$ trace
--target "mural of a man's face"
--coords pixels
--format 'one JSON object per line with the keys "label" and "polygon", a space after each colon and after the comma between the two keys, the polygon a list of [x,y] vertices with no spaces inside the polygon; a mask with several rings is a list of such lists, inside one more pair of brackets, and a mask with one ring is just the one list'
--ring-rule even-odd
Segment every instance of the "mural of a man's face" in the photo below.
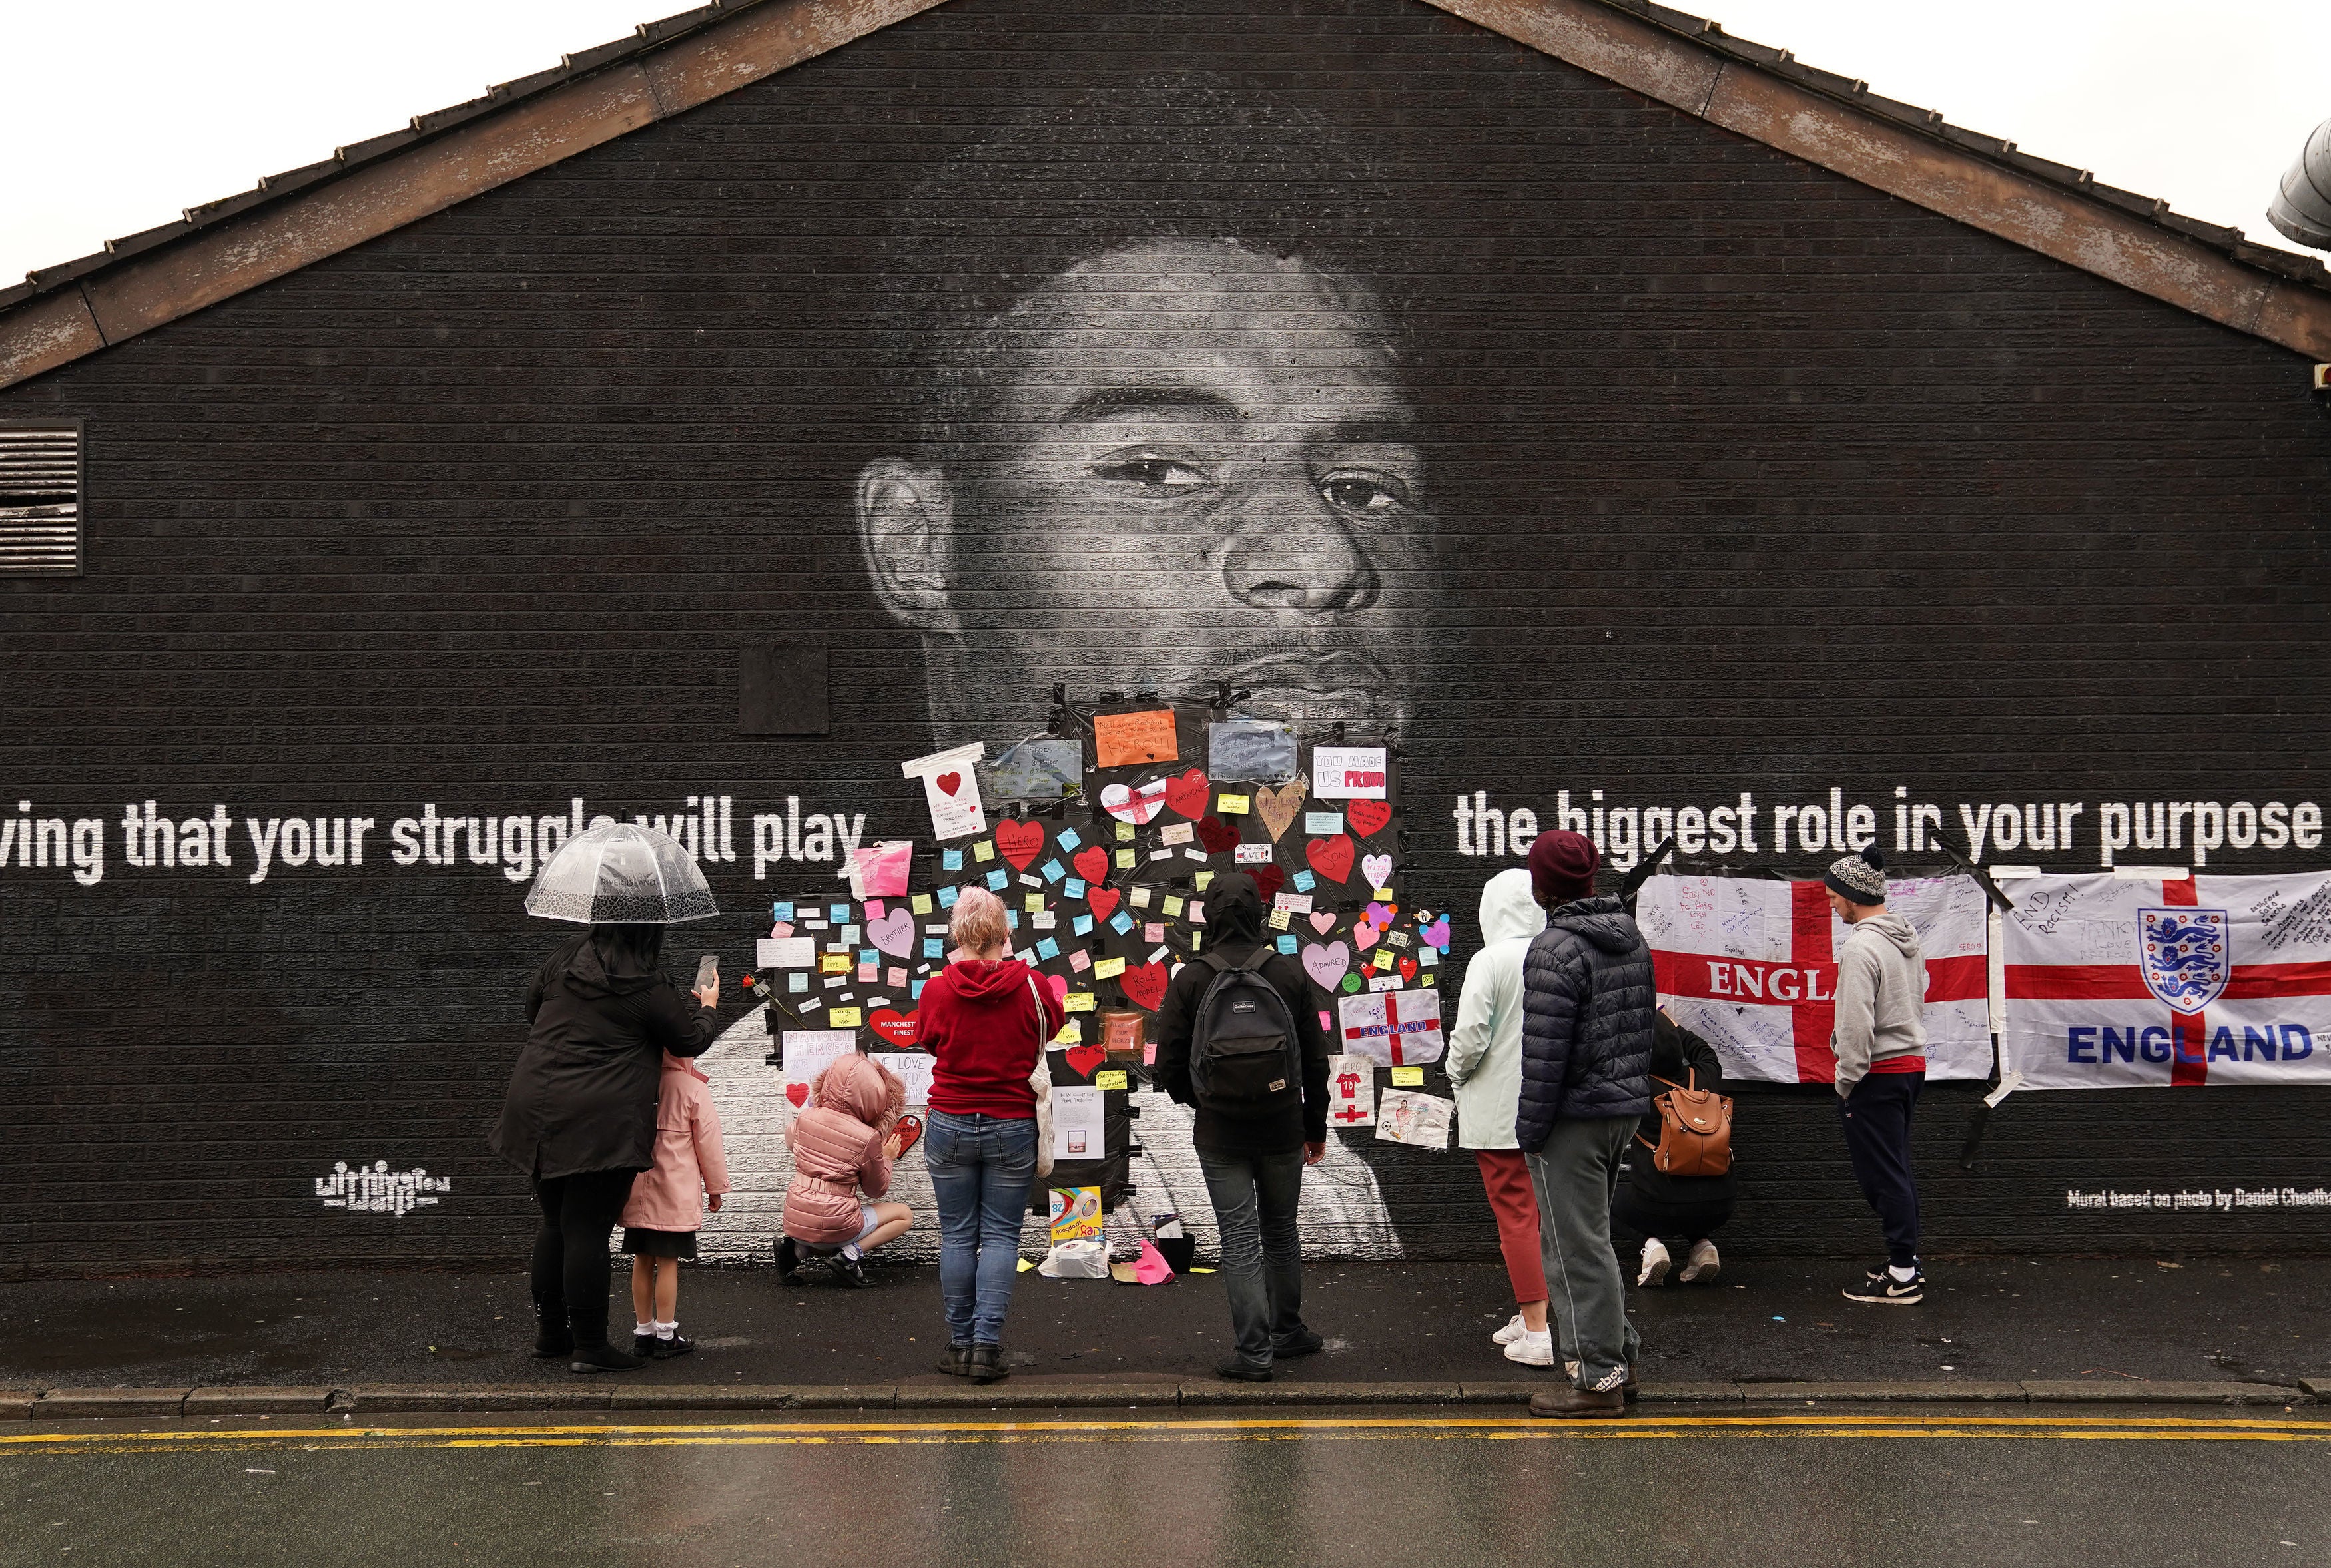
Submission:
{"label": "mural of a man's face", "polygon": [[1366,290],[1307,264],[1221,243],[1161,240],[1121,247],[1081,261],[1024,293],[990,338],[999,360],[957,437],[929,451],[868,463],[858,482],[861,539],[879,595],[894,617],[922,633],[934,731],[940,741],[1017,739],[1000,731],[1040,710],[1055,679],[1081,693],[1152,684],[1166,696],[1212,693],[1218,678],[1253,693],[1244,710],[1298,720],[1396,725],[1407,715],[1417,654],[1433,632],[1432,504],[1415,414],[1402,386],[1395,333]]}

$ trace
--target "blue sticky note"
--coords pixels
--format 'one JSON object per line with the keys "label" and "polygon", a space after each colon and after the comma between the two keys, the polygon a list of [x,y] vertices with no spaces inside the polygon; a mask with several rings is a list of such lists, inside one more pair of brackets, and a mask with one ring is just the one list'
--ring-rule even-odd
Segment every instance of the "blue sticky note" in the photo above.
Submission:
{"label": "blue sticky note", "polygon": [[1056,843],[1062,851],[1072,851],[1082,843],[1080,837],[1073,827],[1063,827],[1056,836]]}
{"label": "blue sticky note", "polygon": [[938,889],[937,894],[937,902],[941,908],[951,908],[957,901],[958,891],[953,885]]}
{"label": "blue sticky note", "polygon": [[829,917],[832,921],[838,924],[850,922],[852,907],[847,903],[837,903],[829,906]]}
{"label": "blue sticky note", "polygon": [[1067,879],[1063,885],[1063,893],[1065,897],[1072,898],[1084,898],[1088,891],[1087,885],[1082,879],[1071,877]]}
{"label": "blue sticky note", "polygon": [[879,950],[871,948],[864,948],[860,951],[857,961],[862,965],[880,964],[880,955]]}
{"label": "blue sticky note", "polygon": [[1079,915],[1072,918],[1072,934],[1080,936],[1087,936],[1091,933],[1094,924],[1093,917],[1089,915]]}
{"label": "blue sticky note", "polygon": [[1135,922],[1128,914],[1120,911],[1108,921],[1111,928],[1118,934],[1123,936],[1133,928]]}
{"label": "blue sticky note", "polygon": [[1308,892],[1313,889],[1316,880],[1313,873],[1307,869],[1297,872],[1291,879],[1298,892]]}
{"label": "blue sticky note", "polygon": [[1007,887],[1010,874],[1007,870],[999,869],[989,873],[986,879],[986,885],[990,889],[1002,890]]}
{"label": "blue sticky note", "polygon": [[958,849],[949,849],[942,851],[942,868],[947,870],[960,870],[963,866],[963,851]]}
{"label": "blue sticky note", "polygon": [[794,919],[794,904],[788,901],[772,903],[772,921],[790,921]]}
{"label": "blue sticky note", "polygon": [[808,990],[808,974],[804,972],[794,972],[788,974],[787,991],[792,993],[802,993]]}
{"label": "blue sticky note", "polygon": [[910,997],[918,1001],[927,983],[924,979],[918,979],[912,981],[910,990]]}
{"label": "blue sticky note", "polygon": [[934,937],[926,937],[923,942],[922,950],[922,956],[927,959],[939,959],[944,957],[945,945],[943,938]]}
{"label": "blue sticky note", "polygon": [[1290,934],[1283,934],[1277,938],[1278,950],[1283,954],[1292,955],[1298,951],[1298,938]]}
{"label": "blue sticky note", "polygon": [[1057,859],[1047,861],[1041,869],[1042,875],[1047,881],[1060,882],[1066,874],[1066,869]]}
{"label": "blue sticky note", "polygon": [[1020,925],[1021,915],[1019,910],[1007,908],[1005,912],[1008,927],[1016,930]]}
{"label": "blue sticky note", "polygon": [[1059,958],[1061,951],[1057,940],[1049,936],[1037,943],[1035,950],[1041,960],[1049,961]]}

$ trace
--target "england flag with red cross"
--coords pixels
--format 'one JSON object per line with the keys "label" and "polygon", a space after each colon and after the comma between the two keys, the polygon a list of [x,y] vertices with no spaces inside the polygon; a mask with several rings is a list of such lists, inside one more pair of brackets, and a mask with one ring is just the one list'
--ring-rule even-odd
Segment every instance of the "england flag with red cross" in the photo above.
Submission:
{"label": "england flag with red cross", "polygon": [[2041,877],[2004,885],[2016,908],[2003,919],[2004,976],[2003,1068],[2022,1072],[2025,1088],[2326,1082],[2331,1079],[2331,1062],[2317,1045],[2331,1029],[2331,876],[2321,874],[2123,879],[2107,874]]}
{"label": "england flag with red cross", "polygon": [[[1829,1042],[1833,1026],[1838,950],[1847,928],[1831,913],[1823,883],[1720,877],[1656,876],[1641,890],[1636,917],[1652,953],[1659,996],[1679,1024],[1701,1035],[1717,1049],[1727,1079],[1807,1083],[1834,1082],[1835,1060]],[[1930,1079],[1986,1079],[1992,1068],[1984,893],[1969,877],[1953,877],[1889,880],[1889,908],[1908,919],[1919,938],[1927,965],[1927,1072]]]}

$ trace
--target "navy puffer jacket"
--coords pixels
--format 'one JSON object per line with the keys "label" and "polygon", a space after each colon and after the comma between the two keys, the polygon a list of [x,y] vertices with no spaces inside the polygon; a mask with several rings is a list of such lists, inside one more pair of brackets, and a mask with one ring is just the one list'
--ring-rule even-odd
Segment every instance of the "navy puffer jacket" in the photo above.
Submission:
{"label": "navy puffer jacket", "polygon": [[1533,940],[1524,965],[1523,1078],[1516,1133],[1520,1148],[1530,1153],[1542,1149],[1557,1118],[1639,1117],[1650,1108],[1649,1069],[1654,1037],[1654,979],[1651,957],[1637,927],[1618,897],[1607,895],[1575,900],[1552,912],[1546,930]]}

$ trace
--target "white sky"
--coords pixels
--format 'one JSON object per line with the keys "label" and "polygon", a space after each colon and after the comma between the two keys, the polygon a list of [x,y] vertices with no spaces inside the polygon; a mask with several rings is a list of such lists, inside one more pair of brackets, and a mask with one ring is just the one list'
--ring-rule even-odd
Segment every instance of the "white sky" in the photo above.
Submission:
{"label": "white sky", "polygon": [[[395,0],[395,5],[305,0],[107,0],[106,4],[0,0],[0,45],[16,66],[0,100],[0,280],[96,251],[105,241],[175,219],[182,208],[251,188],[257,176],[299,166],[509,79],[556,64],[560,54],[623,36],[637,22],[683,9],[687,0]],[[1802,62],[1869,81],[1874,91],[1943,110],[1954,123],[2014,140],[2027,152],[2092,169],[2106,182],[2169,200],[2185,214],[2244,229],[2260,243],[2287,244],[2265,223],[2262,211],[2312,127],[2331,116],[2331,4],[2324,0],[1964,0],[1941,7],[1875,0],[1680,0],[1680,9],[1704,9],[1735,35],[1793,50]]]}

